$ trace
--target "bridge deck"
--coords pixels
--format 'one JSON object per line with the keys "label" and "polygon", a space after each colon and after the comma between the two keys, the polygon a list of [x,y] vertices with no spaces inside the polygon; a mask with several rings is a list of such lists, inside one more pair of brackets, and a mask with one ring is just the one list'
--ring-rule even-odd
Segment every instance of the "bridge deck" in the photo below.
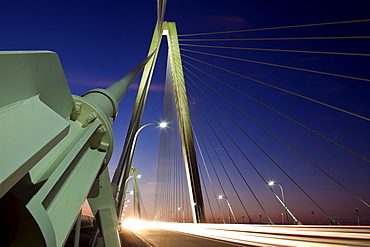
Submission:
{"label": "bridge deck", "polygon": [[132,221],[124,226],[133,231],[134,235],[148,246],[292,246],[309,247],[313,246],[318,247],[349,246],[370,246],[370,226],[335,226],[313,225],[279,225],[221,224],[203,224],[181,223],[148,222],[140,221]]}
{"label": "bridge deck", "polygon": [[182,246],[180,247],[193,246],[222,247],[229,246],[249,246],[244,244],[243,245],[202,237],[161,229],[148,228],[132,231],[125,229],[120,234],[122,242],[122,246],[128,247],[132,247],[136,246],[141,247],[149,246],[172,247],[177,246],[175,247]]}

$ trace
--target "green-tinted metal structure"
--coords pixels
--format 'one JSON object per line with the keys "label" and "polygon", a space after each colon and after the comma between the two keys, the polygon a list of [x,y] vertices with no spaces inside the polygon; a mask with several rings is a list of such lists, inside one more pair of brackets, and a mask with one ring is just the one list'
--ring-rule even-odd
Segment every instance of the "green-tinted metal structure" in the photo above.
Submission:
{"label": "green-tinted metal structure", "polygon": [[85,93],[82,97],[71,94],[56,52],[40,51],[23,52],[0,52],[0,83],[1,87],[0,108],[1,141],[0,171],[0,246],[36,246],[63,246],[80,214],[81,207],[85,199],[88,200],[100,232],[97,244],[101,246],[120,246],[117,214],[107,167],[113,148],[113,136],[111,125],[118,111],[117,103],[122,99],[128,87],[142,69],[148,59],[119,81],[106,89],[95,89]]}

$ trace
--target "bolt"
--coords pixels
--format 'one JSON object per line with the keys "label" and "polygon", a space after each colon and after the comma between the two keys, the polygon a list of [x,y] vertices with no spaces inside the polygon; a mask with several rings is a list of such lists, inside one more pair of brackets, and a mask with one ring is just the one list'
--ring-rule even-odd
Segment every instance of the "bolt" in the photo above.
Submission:
{"label": "bolt", "polygon": [[101,142],[98,149],[103,151],[107,151],[109,147],[109,144],[105,142]]}
{"label": "bolt", "polygon": [[76,102],[74,106],[76,113],[80,113],[81,111],[82,104],[78,102]]}
{"label": "bolt", "polygon": [[94,112],[93,112],[87,116],[86,119],[87,122],[90,123],[97,118],[97,114]]}
{"label": "bolt", "polygon": [[98,128],[97,131],[98,134],[104,134],[106,132],[106,128],[103,126],[102,126]]}

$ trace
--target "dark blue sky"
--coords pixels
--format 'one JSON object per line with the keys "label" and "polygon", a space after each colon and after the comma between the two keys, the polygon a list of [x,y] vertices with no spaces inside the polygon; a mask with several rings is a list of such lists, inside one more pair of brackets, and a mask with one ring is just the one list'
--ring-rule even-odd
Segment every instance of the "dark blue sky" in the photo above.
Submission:
{"label": "dark blue sky", "polygon": [[[96,87],[105,88],[122,77],[144,59],[147,53],[156,18],[156,1],[115,1],[111,0],[91,1],[53,1],[49,0],[23,1],[3,1],[0,10],[0,21],[1,27],[0,50],[51,50],[58,53],[72,92],[76,96]],[[364,19],[370,18],[366,1],[245,1],[237,0],[221,1],[169,0],[164,20],[176,22],[179,34],[262,28]],[[299,93],[306,93],[318,99],[369,117],[369,82],[350,81],[334,78],[323,78],[312,74],[286,73],[277,69],[252,65],[246,68],[238,63],[227,61],[228,66],[262,81],[266,81]],[[329,134],[346,145],[357,149],[362,155],[368,155],[370,130],[363,120],[358,120],[335,114],[295,99],[267,88],[263,90],[257,86],[250,84],[239,84],[240,89],[255,91],[254,97],[265,99],[265,103],[272,104],[303,121],[319,131]],[[315,161],[325,164],[325,168],[368,199],[369,164],[351,158],[346,154],[335,157],[336,149],[329,155],[326,150],[320,153],[327,145],[303,132],[299,140],[293,139],[290,130],[297,128],[287,121],[257,110],[260,106],[246,100],[230,92],[223,92],[241,105],[253,105],[252,112],[268,125],[286,135],[288,139],[313,157]],[[311,56],[261,52],[248,54],[248,59],[268,61],[287,65],[327,71],[365,78],[370,78],[368,68],[369,58],[324,57],[315,54]],[[143,170],[143,190],[149,193],[154,189],[156,162],[160,131],[145,129],[139,139],[134,166]],[[247,37],[288,37],[368,35],[369,24],[360,24],[355,26],[345,25],[314,29],[292,29],[256,33]],[[142,124],[160,121],[161,117],[166,53],[166,45],[163,44],[154,76]],[[110,167],[113,170],[119,156],[135,97],[134,85],[121,102],[119,117],[114,124],[116,148]],[[304,41],[293,48],[298,49],[349,52],[370,53],[368,39],[354,43],[350,41],[333,42],[329,41],[316,42]],[[290,158],[287,167],[307,184],[317,185],[309,188],[314,194],[326,184],[314,182],[315,178],[305,176],[306,168],[295,168],[295,158]],[[272,144],[265,132],[255,129],[252,134],[261,136],[261,143],[275,154],[277,159],[287,160],[280,148]],[[285,49],[291,48],[290,42],[262,43],[249,42],[250,47]],[[233,56],[239,56],[243,52],[209,50],[208,52]],[[329,191],[321,195],[317,193],[318,197],[344,192],[328,185]],[[250,124],[248,120],[235,113],[240,124]],[[231,81],[236,80],[234,76],[220,74],[220,78]],[[360,206],[355,202],[351,202],[346,212]],[[280,179],[274,172],[265,172],[272,179]],[[334,197],[329,199],[320,198],[324,204],[333,202]],[[346,216],[345,211],[338,211],[337,215]],[[208,60],[217,62],[217,59],[208,57]],[[197,48],[182,47],[186,49],[197,50]],[[221,42],[208,45],[223,45]],[[348,199],[343,196],[339,201]],[[240,37],[235,34],[228,37]],[[292,189],[292,194],[298,192]],[[289,98],[285,102],[282,98]]]}

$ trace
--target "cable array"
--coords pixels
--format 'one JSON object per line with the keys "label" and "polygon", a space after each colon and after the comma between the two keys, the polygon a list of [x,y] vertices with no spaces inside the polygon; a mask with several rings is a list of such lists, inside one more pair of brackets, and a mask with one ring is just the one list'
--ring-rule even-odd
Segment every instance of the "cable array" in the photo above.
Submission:
{"label": "cable array", "polygon": [[[203,195],[205,199],[208,221],[216,223],[245,223],[265,222],[272,224],[280,221],[280,209],[289,209],[293,223],[308,222],[307,216],[302,216],[304,211],[314,213],[317,209],[321,218],[326,218],[332,224],[344,221],[336,215],[335,205],[328,205],[326,200],[339,201],[347,200],[346,208],[356,205],[369,209],[369,196],[350,180],[352,176],[362,176],[362,172],[351,169],[354,164],[361,169],[368,169],[370,160],[366,152],[366,141],[370,132],[368,108],[361,102],[366,102],[370,75],[361,65],[369,62],[370,50],[362,45],[370,37],[362,32],[353,34],[356,25],[368,25],[370,19],[359,20],[231,31],[178,35],[182,37],[199,36],[205,37],[180,39],[182,63],[174,65],[184,69],[194,134],[198,155],[198,168],[201,174]],[[281,183],[290,195],[288,204],[282,200],[280,192],[269,185],[270,180]],[[186,184],[183,180],[182,188],[172,196],[176,199],[168,199],[164,204],[174,206],[186,201],[175,197],[184,194]],[[291,27],[298,31],[298,37],[283,37]],[[344,197],[333,196],[330,191],[339,188]],[[347,169],[348,177],[338,173],[337,169]],[[327,35],[320,38],[315,32],[322,32],[324,27]],[[209,41],[217,45],[197,44]],[[171,168],[180,177],[180,169]],[[223,35],[219,37],[207,39],[210,35]],[[300,203],[293,203],[293,198],[299,198]],[[167,184],[176,179],[167,177]],[[165,107],[169,109],[169,103],[165,101]],[[231,39],[224,35],[233,35]],[[313,183],[310,177],[316,178]],[[339,138],[338,133],[345,137]],[[276,197],[275,203],[270,202]],[[342,35],[337,35],[339,29]],[[355,125],[359,127],[347,128]]]}
{"label": "cable array", "polygon": [[165,92],[162,115],[162,120],[168,123],[168,128],[166,128],[161,131],[158,163],[157,180],[155,202],[155,213],[156,219],[160,221],[183,222],[190,218],[190,210],[189,195],[187,191],[187,185],[185,177],[185,167],[182,153],[181,140],[176,107],[171,69],[168,62],[167,70]]}

